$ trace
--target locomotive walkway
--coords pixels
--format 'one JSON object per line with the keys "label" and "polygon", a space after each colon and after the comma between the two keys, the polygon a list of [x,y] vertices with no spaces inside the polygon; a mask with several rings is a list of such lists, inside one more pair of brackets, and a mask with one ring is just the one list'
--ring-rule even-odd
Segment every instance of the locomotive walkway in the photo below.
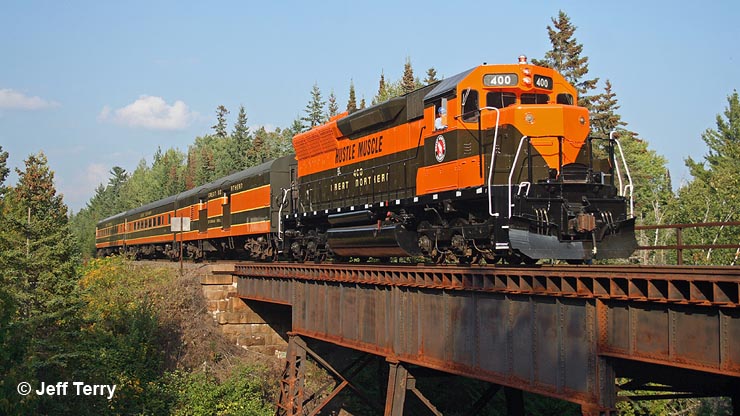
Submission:
{"label": "locomotive walkway", "polygon": [[[637,266],[607,266],[463,267],[417,265],[240,263],[234,267],[239,298],[291,306],[292,324],[278,415],[315,414],[345,386],[353,387],[350,377],[333,369],[307,345],[306,340],[315,339],[385,358],[390,367],[385,407],[385,415],[402,415],[407,390],[411,391],[435,414],[441,414],[416,387],[412,370],[418,366],[486,381],[496,387],[476,405],[481,407],[503,385],[511,413],[523,414],[521,390],[579,403],[584,415],[616,415],[617,377],[631,380],[621,389],[659,392],[655,397],[731,396],[736,416],[740,411],[740,268],[725,267]],[[303,386],[304,364],[307,354],[330,369],[342,381],[323,403],[312,403]]]}

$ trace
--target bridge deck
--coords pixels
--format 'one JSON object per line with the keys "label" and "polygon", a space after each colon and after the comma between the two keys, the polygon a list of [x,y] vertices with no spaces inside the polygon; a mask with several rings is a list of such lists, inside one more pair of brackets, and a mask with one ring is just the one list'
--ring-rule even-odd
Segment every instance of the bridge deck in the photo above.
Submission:
{"label": "bridge deck", "polygon": [[736,394],[732,387],[740,376],[740,269],[723,267],[563,266],[517,267],[461,267],[373,264],[266,264],[247,263],[235,265],[235,274],[240,277],[237,292],[243,298],[292,305],[293,332],[398,360],[572,401],[601,409],[612,409],[616,398],[614,376],[649,379],[653,373],[662,375],[660,382],[675,381],[676,391],[693,391],[702,394]]}

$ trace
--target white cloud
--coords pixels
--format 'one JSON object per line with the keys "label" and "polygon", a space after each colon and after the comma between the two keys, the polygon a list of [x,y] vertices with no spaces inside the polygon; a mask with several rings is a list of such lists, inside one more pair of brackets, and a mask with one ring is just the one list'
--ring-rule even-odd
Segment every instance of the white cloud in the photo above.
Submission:
{"label": "white cloud", "polygon": [[176,101],[171,105],[167,104],[164,99],[160,97],[143,95],[139,99],[128,105],[119,109],[113,110],[107,105],[103,107],[98,117],[99,121],[112,121],[116,123],[133,127],[140,127],[159,130],[179,130],[187,128],[193,120],[197,117],[197,113],[191,111],[185,103],[181,101]]}
{"label": "white cloud", "polygon": [[0,109],[23,110],[38,110],[58,106],[59,104],[55,102],[46,100],[36,96],[31,97],[11,89],[0,89]]}
{"label": "white cloud", "polygon": [[105,165],[98,163],[93,163],[88,165],[84,174],[84,180],[85,186],[89,188],[92,187],[94,188],[101,184],[105,185],[107,181],[109,175],[108,170]]}

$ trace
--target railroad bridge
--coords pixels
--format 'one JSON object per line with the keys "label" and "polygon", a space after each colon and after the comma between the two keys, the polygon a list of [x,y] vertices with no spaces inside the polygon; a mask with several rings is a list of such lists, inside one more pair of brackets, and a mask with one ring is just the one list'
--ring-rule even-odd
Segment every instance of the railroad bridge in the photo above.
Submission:
{"label": "railroad bridge", "polygon": [[[389,368],[384,408],[384,415],[402,415],[407,392],[411,392],[434,414],[441,414],[430,400],[417,389],[412,369],[425,368],[490,382],[492,387],[468,412],[473,415],[503,386],[510,414],[523,414],[522,390],[580,404],[583,415],[616,415],[617,378],[630,380],[620,390],[654,390],[654,397],[732,396],[735,415],[740,413],[740,267],[635,266],[596,266],[472,267],[387,264],[318,264],[242,263],[235,265],[238,296],[244,299],[290,306],[292,322],[278,415],[316,414],[345,387],[354,388],[350,373],[335,370],[321,355],[310,348],[307,341],[318,340],[384,358]],[[320,402],[305,391],[303,382],[306,356],[327,367],[337,378],[337,386]]]}

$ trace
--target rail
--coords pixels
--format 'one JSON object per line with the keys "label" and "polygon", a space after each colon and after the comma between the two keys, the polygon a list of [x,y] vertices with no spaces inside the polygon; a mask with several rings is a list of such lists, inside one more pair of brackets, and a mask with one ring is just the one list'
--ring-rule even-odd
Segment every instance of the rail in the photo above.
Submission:
{"label": "rail", "polygon": [[683,265],[683,251],[694,249],[706,250],[717,249],[735,249],[740,251],[740,244],[683,244],[683,230],[689,228],[729,227],[736,227],[740,226],[740,220],[733,222],[707,222],[699,223],[677,224],[649,225],[643,225],[635,226],[635,230],[676,229],[676,244],[664,245],[654,245],[638,246],[637,250],[676,250],[677,256],[677,265]]}
{"label": "rail", "polygon": [[[435,266],[418,264],[414,267],[390,264],[319,264],[277,263],[236,263],[234,274],[241,277],[264,278],[287,281],[291,279],[386,286],[415,287],[419,288],[519,294],[562,297],[625,300],[635,300],[643,302],[672,303],[740,308],[740,268],[725,266],[694,266],[690,267],[668,266],[620,265],[596,266],[545,265],[528,267],[448,266]],[[290,297],[283,293],[283,302],[290,302]]]}

